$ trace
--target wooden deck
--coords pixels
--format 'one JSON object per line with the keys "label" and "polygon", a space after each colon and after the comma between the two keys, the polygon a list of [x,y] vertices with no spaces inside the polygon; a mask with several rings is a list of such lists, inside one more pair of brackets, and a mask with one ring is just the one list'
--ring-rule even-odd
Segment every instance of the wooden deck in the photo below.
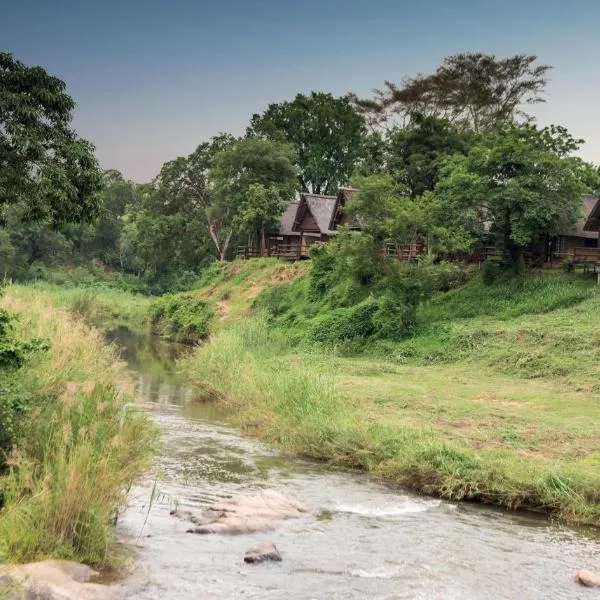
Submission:
{"label": "wooden deck", "polygon": [[307,253],[303,253],[301,247],[297,244],[278,244],[272,246],[265,251],[261,251],[259,248],[248,246],[241,246],[237,248],[236,255],[236,259],[246,260],[254,258],[265,257],[269,257],[278,258],[284,260],[298,260],[309,257]]}

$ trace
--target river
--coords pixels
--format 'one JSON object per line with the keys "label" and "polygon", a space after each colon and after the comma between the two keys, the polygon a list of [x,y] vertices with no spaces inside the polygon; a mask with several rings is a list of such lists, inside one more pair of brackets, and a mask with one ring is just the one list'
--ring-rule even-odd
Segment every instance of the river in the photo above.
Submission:
{"label": "river", "polygon": [[[124,329],[111,334],[136,377],[136,390],[142,404],[163,432],[155,476],[131,491],[128,505],[118,521],[120,539],[136,548],[136,569],[126,583],[126,598],[143,600],[256,599],[290,600],[419,599],[571,599],[600,597],[597,591],[579,587],[572,578],[579,567],[600,571],[600,547],[597,533],[576,530],[555,524],[542,517],[523,513],[510,513],[470,504],[456,504],[414,495],[403,490],[372,481],[366,475],[336,469],[281,454],[239,433],[216,406],[198,401],[193,390],[178,381],[174,366],[177,347],[135,338]],[[198,509],[222,497],[269,488],[297,497],[312,509],[307,519],[286,521],[275,533],[232,536],[186,534],[188,524],[169,515],[173,506]],[[275,543],[283,556],[282,562],[248,566],[242,560],[246,550],[265,538]]]}

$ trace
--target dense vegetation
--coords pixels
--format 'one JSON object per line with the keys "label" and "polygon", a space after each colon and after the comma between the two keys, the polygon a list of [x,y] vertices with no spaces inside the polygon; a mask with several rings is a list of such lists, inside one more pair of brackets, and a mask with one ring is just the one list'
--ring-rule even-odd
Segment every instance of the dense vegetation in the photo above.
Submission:
{"label": "dense vegetation", "polygon": [[[148,465],[155,434],[146,418],[126,405],[128,397],[122,386],[126,379],[123,364],[117,361],[112,349],[105,347],[101,334],[85,325],[77,316],[69,316],[47,292],[11,289],[3,300],[3,306],[18,316],[13,335],[33,349],[18,372],[3,367],[0,433],[3,439],[0,524],[0,561],[28,561],[51,556],[82,561],[97,565],[110,565],[119,560],[120,555],[111,523],[125,499],[129,486]],[[44,340],[45,350],[38,340]]]}
{"label": "dense vegetation", "polygon": [[593,279],[559,273],[547,273],[500,279],[485,285],[478,273],[467,283],[445,292],[437,292],[416,308],[411,336],[403,340],[365,340],[349,349],[342,344],[332,351],[310,341],[314,331],[285,316],[306,308],[302,287],[310,288],[310,277],[289,283],[273,283],[256,302],[268,307],[275,297],[291,299],[290,289],[297,289],[296,304],[282,314],[235,321],[217,331],[208,344],[199,348],[182,366],[192,381],[229,405],[235,420],[249,432],[289,449],[313,457],[360,468],[419,491],[453,499],[472,499],[512,508],[523,507],[550,512],[570,521],[596,523],[600,516],[597,469],[598,409],[596,401],[598,369],[596,320],[600,297]]}
{"label": "dense vegetation", "polygon": [[[8,287],[0,314],[0,562],[62,556],[105,566],[118,560],[111,521],[131,484],[147,465],[154,437],[147,420],[128,406],[121,367],[90,323],[109,328],[124,325],[186,342],[209,341],[191,353],[183,368],[189,378],[235,408],[234,415],[245,428],[294,451],[360,468],[427,493],[544,510],[574,521],[597,523],[599,515],[597,452],[598,302],[593,282],[574,273],[523,274],[525,247],[575,221],[583,193],[600,190],[599,169],[573,156],[583,142],[558,125],[538,129],[525,112],[525,105],[542,101],[548,67],[536,65],[536,56],[518,55],[502,59],[479,53],[447,57],[435,73],[389,84],[371,100],[316,92],[270,106],[251,118],[244,138],[223,133],[200,143],[192,153],[167,162],[151,183],[133,183],[116,171],[100,172],[91,147],[69,127],[74,104],[61,80],[0,53],[0,269],[5,281],[38,282],[34,287]],[[352,182],[359,190],[344,210],[361,231],[342,227],[328,245],[313,245],[310,264],[282,264],[270,259],[229,263],[238,244],[265,248],[266,237],[297,190],[335,193],[340,185]],[[385,247],[409,244],[425,248],[419,259],[403,264],[386,256]],[[483,245],[495,245],[500,259],[477,270],[464,260]]]}
{"label": "dense vegetation", "polygon": [[[104,347],[101,335],[55,305],[49,294],[24,292],[17,298],[13,289],[3,298],[0,313],[0,562],[36,560],[50,556],[84,561],[97,565],[115,564],[119,554],[111,523],[125,500],[128,488],[149,462],[154,435],[148,420],[138,412],[127,408],[128,399],[121,386],[125,373],[112,352]],[[102,180],[91,145],[69,128],[74,102],[66,93],[64,83],[38,67],[27,67],[8,54],[0,53],[0,204],[4,226],[0,234],[0,251],[5,276],[29,277],[57,251],[66,253],[83,242],[85,231],[105,253],[105,240],[115,237],[109,225],[92,221],[102,213],[101,196]],[[80,297],[79,312],[86,310],[86,300]]]}

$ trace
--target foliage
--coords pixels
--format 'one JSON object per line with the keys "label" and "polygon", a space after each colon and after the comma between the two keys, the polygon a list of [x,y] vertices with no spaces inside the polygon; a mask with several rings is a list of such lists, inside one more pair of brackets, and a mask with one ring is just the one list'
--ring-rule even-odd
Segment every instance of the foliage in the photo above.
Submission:
{"label": "foliage", "polygon": [[3,465],[6,453],[9,452],[15,439],[17,424],[29,407],[28,395],[20,383],[16,371],[21,368],[27,359],[37,352],[42,351],[48,348],[47,342],[37,339],[24,340],[15,333],[16,316],[3,309],[0,309],[0,471]]}
{"label": "foliage", "polygon": [[438,178],[439,169],[444,159],[448,156],[455,154],[466,154],[470,141],[470,136],[460,132],[457,128],[447,121],[415,114],[409,125],[404,128],[395,127],[389,134],[389,172],[398,182],[407,189],[411,197],[415,198],[427,191],[433,191]]}
{"label": "foliage", "polygon": [[341,185],[348,183],[354,169],[363,157],[363,146],[365,139],[365,127],[362,117],[357,114],[348,98],[344,97],[337,98],[328,93],[312,92],[309,97],[299,93],[293,101],[273,104],[269,105],[263,114],[254,114],[248,128],[248,135],[290,143],[297,151],[297,162],[300,172],[300,184],[303,191],[311,191],[316,194],[336,193]]}
{"label": "foliage", "polygon": [[130,399],[115,389],[126,377],[122,365],[104,344],[103,336],[56,307],[51,294],[28,288],[10,288],[4,300],[5,307],[19,312],[20,321],[16,328],[17,337],[52,338],[52,344],[47,353],[38,353],[23,365],[17,378],[0,385],[0,411],[5,410],[7,398],[18,416],[11,431],[11,447],[5,471],[0,478],[4,504],[0,511],[0,562],[28,562],[49,557],[70,559],[98,566],[113,566],[119,559],[120,553],[111,524],[117,511],[125,500],[127,489],[147,466],[156,435],[144,414],[126,407]]}
{"label": "foliage", "polygon": [[216,156],[210,174],[214,187],[214,210],[219,212],[227,222],[226,246],[233,235],[260,233],[264,241],[265,231],[276,224],[288,201],[294,197],[296,177],[295,160],[295,152],[291,145],[260,139],[249,138],[238,141]]}
{"label": "foliage", "polygon": [[46,220],[55,225],[66,222],[87,221],[98,215],[99,205],[97,193],[101,187],[100,175],[91,144],[79,138],[69,126],[74,102],[66,92],[64,82],[50,75],[42,67],[28,67],[7,53],[0,53],[0,205],[23,205],[26,220]]}
{"label": "foliage", "polygon": [[547,83],[547,72],[552,67],[545,65],[535,65],[536,56],[522,54],[504,58],[480,53],[464,53],[446,57],[434,73],[429,75],[419,74],[411,78],[405,78],[400,85],[386,80],[384,90],[376,90],[375,99],[356,100],[358,106],[376,123],[385,122],[396,114],[409,121],[417,114],[438,119],[444,119],[462,128],[480,132],[493,127],[500,123],[511,123],[521,119],[528,121],[532,119],[524,110],[522,105],[543,102],[542,94]]}
{"label": "foliage", "polygon": [[[200,233],[202,229],[209,235],[221,261],[226,256],[231,235],[230,215],[227,209],[213,193],[210,178],[210,172],[216,156],[223,151],[231,147],[235,140],[232,135],[221,133],[208,141],[201,143],[193,153],[186,157],[180,157],[165,164],[156,180],[153,192],[155,209],[151,214],[161,213],[179,221],[179,229],[193,229],[188,232],[184,231],[176,243],[183,248],[201,243],[201,252],[206,253],[204,238]],[[173,225],[165,224],[164,236],[168,237]]]}
{"label": "foliage", "polygon": [[154,330],[160,334],[180,341],[191,342],[201,340],[207,337],[209,333],[209,323],[212,313],[206,302],[197,298],[192,294],[178,294],[165,296],[154,301],[151,307],[151,322]]}
{"label": "foliage", "polygon": [[399,340],[409,335],[415,324],[415,312],[418,305],[438,291],[451,289],[464,283],[467,275],[461,265],[435,264],[426,258],[414,263],[400,263],[381,254],[373,237],[368,234],[341,230],[328,245],[314,245],[311,249],[311,264],[306,279],[268,288],[258,296],[254,306],[266,312],[276,324],[305,341],[344,346],[345,351],[364,352],[374,340]]}
{"label": "foliage", "polygon": [[491,223],[497,246],[503,250],[505,263],[518,267],[522,262],[522,248],[544,234],[556,234],[560,225],[573,222],[578,212],[582,194],[585,190],[584,178],[587,168],[580,159],[562,156],[543,145],[544,131],[537,132],[531,128],[510,127],[501,129],[482,138],[466,155],[454,155],[445,160],[435,192],[441,201],[439,219],[455,226],[457,231],[466,230],[476,239],[484,235],[486,223]]}

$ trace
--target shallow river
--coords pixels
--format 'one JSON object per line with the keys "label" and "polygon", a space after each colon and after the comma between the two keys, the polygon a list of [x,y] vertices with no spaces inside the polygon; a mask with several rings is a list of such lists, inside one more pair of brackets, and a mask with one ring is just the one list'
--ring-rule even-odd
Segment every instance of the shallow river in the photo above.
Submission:
{"label": "shallow river", "polygon": [[[122,330],[115,337],[137,378],[137,393],[163,433],[156,477],[131,491],[128,507],[120,519],[119,530],[122,540],[137,547],[137,568],[127,584],[127,598],[180,600],[221,599],[325,600],[336,599],[555,599],[600,598],[598,591],[581,588],[572,580],[577,567],[600,571],[600,540],[597,534],[554,525],[540,517],[524,514],[510,514],[474,505],[459,505],[421,497],[370,480],[367,476],[328,468],[323,465],[284,456],[243,435],[228,423],[225,415],[212,405],[196,402],[194,391],[179,384],[173,370],[174,348],[137,341]],[[265,488],[275,489],[298,498],[312,509],[310,518],[285,522],[278,531],[265,534],[229,536],[186,534],[188,524],[168,515],[173,506],[197,509],[223,497]],[[242,560],[246,550],[265,538],[275,543],[283,556],[283,562],[247,566]]]}

